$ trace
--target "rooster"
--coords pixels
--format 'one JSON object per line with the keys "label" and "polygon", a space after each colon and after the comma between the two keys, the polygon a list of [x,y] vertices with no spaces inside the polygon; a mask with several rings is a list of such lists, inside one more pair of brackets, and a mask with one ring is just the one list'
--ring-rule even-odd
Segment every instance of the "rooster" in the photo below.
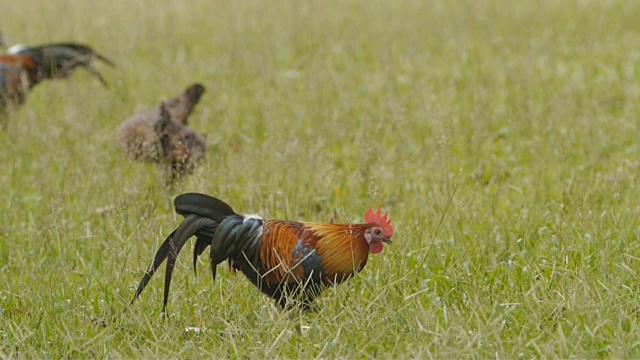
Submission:
{"label": "rooster", "polygon": [[282,308],[288,307],[288,300],[294,300],[304,309],[310,309],[311,302],[328,286],[340,284],[365,267],[369,253],[376,254],[382,252],[384,243],[391,244],[393,228],[387,214],[382,215],[380,208],[375,212],[370,208],[364,214],[365,224],[327,224],[273,220],[264,220],[256,215],[242,215],[235,213],[229,205],[218,199],[200,193],[187,193],[178,196],[174,201],[175,211],[186,219],[162,243],[154,258],[153,262],[140,282],[132,302],[137,299],[161,264],[168,258],[165,277],[163,309],[166,310],[172,273],[177,256],[189,238],[196,236],[193,258],[194,271],[196,270],[197,258],[210,246],[210,264],[214,281],[217,265],[227,259],[232,270],[240,270],[254,285],[271,298]]}
{"label": "rooster", "polygon": [[32,47],[26,47],[18,44],[10,48],[6,54],[0,54],[0,111],[6,111],[8,106],[19,106],[25,101],[27,92],[44,79],[64,78],[69,77],[75,68],[80,67],[84,68],[97,78],[106,87],[106,83],[101,74],[92,65],[92,60],[97,59],[113,67],[116,66],[113,62],[85,45],[69,43],[58,43]]}
{"label": "rooster", "polygon": [[190,170],[204,158],[206,146],[206,136],[186,126],[188,117],[206,89],[201,84],[193,84],[181,94],[172,99],[163,102],[158,106],[135,115],[123,123],[117,130],[117,136],[119,144],[127,156],[136,160],[141,160],[164,164],[170,167],[172,177],[183,175],[185,171]]}
{"label": "rooster", "polygon": [[82,67],[98,79],[106,87],[106,82],[100,73],[91,64],[93,60],[97,59],[113,67],[116,66],[113,62],[85,45],[69,43],[60,43],[31,47],[17,45],[10,47],[6,54],[0,54],[0,113],[6,113],[9,107],[16,107],[24,103],[29,90],[45,79],[65,78],[70,76],[75,68]]}

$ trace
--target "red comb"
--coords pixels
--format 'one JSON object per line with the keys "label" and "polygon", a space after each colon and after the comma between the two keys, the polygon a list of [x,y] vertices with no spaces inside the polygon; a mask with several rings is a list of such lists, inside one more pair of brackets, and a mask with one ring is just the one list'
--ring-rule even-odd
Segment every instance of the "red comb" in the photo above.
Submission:
{"label": "red comb", "polygon": [[365,212],[364,217],[365,221],[369,224],[374,224],[382,228],[384,234],[387,238],[391,238],[393,231],[393,227],[391,224],[391,220],[388,216],[388,212],[382,215],[380,205],[376,213],[370,208]]}

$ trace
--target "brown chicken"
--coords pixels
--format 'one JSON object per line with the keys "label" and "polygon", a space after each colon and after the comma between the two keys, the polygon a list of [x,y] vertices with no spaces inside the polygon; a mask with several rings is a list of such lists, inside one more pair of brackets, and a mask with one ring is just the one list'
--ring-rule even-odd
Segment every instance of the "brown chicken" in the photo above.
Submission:
{"label": "brown chicken", "polygon": [[291,299],[307,310],[312,301],[328,286],[339,284],[364,268],[369,254],[377,254],[382,251],[384,242],[390,244],[393,231],[390,219],[379,211],[367,210],[364,215],[365,224],[328,224],[272,220],[264,220],[256,215],[240,215],[235,213],[230,206],[218,199],[200,193],[187,193],[177,197],[174,203],[176,212],[186,218],[165,240],[156,254],[152,264],[140,283],[133,300],[139,296],[160,265],[167,259],[163,305],[166,309],[172,273],[177,255],[190,237],[196,237],[193,259],[195,272],[197,258],[209,245],[212,275],[215,281],[217,264],[227,260],[233,270],[240,270],[260,290],[275,300],[283,309]]}
{"label": "brown chicken", "polygon": [[204,157],[206,146],[206,136],[193,130],[186,125],[188,117],[206,89],[198,83],[188,87],[184,93],[172,99],[163,102],[158,106],[140,113],[125,121],[117,130],[118,143],[124,151],[126,155],[133,159],[153,162],[166,165],[171,169],[171,177],[180,176],[194,168]]}

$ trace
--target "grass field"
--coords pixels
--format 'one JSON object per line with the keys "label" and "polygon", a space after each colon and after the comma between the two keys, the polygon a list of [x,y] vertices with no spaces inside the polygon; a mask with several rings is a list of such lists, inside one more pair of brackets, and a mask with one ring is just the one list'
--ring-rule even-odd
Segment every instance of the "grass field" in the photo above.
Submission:
{"label": "grass field", "polygon": [[[8,43],[38,44],[60,40],[88,43],[118,63],[116,70],[98,65],[111,86],[106,89],[81,70],[69,81],[50,81],[37,86],[0,136],[0,358],[495,358],[640,358],[640,170],[638,137],[640,117],[640,2],[631,0],[589,1],[428,0],[320,1],[140,1],[26,0],[2,2],[0,25]],[[281,312],[245,279],[221,267],[213,284],[205,255],[196,278],[191,270],[189,249],[178,260],[167,319],[161,316],[164,267],[135,305],[127,306],[159,243],[181,220],[172,210],[172,198],[187,190],[204,192],[227,200],[237,211],[278,219],[359,222],[366,207],[379,204],[389,211],[395,224],[394,244],[370,259],[362,274],[318,298],[318,313]],[[173,189],[165,187],[159,168],[127,160],[115,143],[115,128],[130,115],[178,93],[197,80],[208,88],[191,119],[192,128],[209,135],[205,164]]]}

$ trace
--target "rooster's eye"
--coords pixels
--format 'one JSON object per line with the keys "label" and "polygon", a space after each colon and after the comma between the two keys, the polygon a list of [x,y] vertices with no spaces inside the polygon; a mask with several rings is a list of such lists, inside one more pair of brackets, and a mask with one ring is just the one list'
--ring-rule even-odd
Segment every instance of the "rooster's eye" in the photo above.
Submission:
{"label": "rooster's eye", "polygon": [[381,235],[381,230],[379,229],[375,229],[374,231],[374,235],[379,236]]}

